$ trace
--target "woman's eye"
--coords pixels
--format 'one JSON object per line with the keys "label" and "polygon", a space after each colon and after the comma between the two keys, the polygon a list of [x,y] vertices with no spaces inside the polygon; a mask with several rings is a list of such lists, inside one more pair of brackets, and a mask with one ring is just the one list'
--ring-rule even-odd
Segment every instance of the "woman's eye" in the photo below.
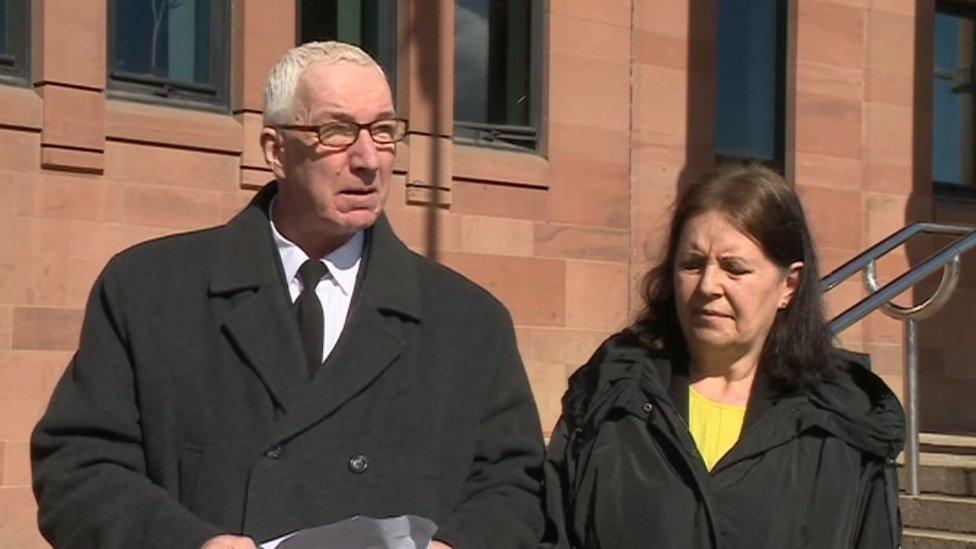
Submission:
{"label": "woman's eye", "polygon": [[726,266],[726,271],[733,275],[737,276],[747,274],[750,272],[747,268],[741,265],[737,264],[733,264]]}

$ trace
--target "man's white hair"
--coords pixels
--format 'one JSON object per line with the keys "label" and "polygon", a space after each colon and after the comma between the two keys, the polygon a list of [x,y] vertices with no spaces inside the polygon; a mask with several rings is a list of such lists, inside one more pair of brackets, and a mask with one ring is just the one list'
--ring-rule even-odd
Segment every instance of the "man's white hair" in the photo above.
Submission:
{"label": "man's white hair", "polygon": [[333,64],[344,61],[364,66],[372,66],[383,76],[382,68],[368,54],[358,47],[350,44],[336,41],[316,41],[306,43],[291,49],[285,53],[269,73],[265,89],[263,119],[264,125],[287,124],[293,123],[292,114],[293,102],[298,82],[305,69],[314,64],[320,63]]}

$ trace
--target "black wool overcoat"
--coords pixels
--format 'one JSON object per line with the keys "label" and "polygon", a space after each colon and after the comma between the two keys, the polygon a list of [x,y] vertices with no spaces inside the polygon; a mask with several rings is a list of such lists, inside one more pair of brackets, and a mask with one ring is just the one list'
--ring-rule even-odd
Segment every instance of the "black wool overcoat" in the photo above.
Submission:
{"label": "black wool overcoat", "polygon": [[338,344],[314,379],[307,372],[296,321],[269,228],[268,205],[277,188],[272,183],[241,213],[224,226],[143,243],[113,258],[95,283],[86,311],[80,345],[32,436],[34,485],[42,534],[57,548],[199,547],[204,540],[221,533],[243,533],[261,542],[295,530],[360,515],[378,517],[413,514],[430,518],[440,526],[436,537],[459,549],[535,547],[544,527],[539,496],[543,447],[538,415],[517,350],[510,315],[494,297],[463,277],[406,249],[383,217],[369,230],[353,302]]}
{"label": "black wool overcoat", "polygon": [[618,336],[605,343],[588,363],[573,376],[564,403],[563,416],[553,436],[545,466],[546,500],[549,520],[546,547],[625,549],[637,548],[696,549],[806,548],[810,549],[893,548],[899,545],[900,531],[894,459],[902,446],[904,418],[899,401],[880,379],[841,351],[824,361],[835,375],[807,390],[783,396],[774,393],[760,370],[754,383],[740,440],[708,472],[687,427],[688,378],[683,364],[630,343]]}

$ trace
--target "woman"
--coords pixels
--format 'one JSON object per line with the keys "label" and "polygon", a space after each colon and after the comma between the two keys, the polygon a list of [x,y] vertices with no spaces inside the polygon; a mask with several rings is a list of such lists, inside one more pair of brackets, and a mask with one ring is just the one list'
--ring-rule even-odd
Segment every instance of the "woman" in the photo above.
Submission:
{"label": "woman", "polygon": [[800,203],[793,189],[777,174],[763,167],[734,165],[714,169],[681,195],[676,205],[663,262],[646,275],[643,286],[644,310],[632,326],[604,343],[587,364],[572,376],[546,463],[549,544],[558,547],[646,548],[755,547],[793,548],[896,547],[900,539],[894,459],[903,442],[903,412],[896,398],[879,378],[855,361],[854,355],[834,348],[824,318],[815,252]]}

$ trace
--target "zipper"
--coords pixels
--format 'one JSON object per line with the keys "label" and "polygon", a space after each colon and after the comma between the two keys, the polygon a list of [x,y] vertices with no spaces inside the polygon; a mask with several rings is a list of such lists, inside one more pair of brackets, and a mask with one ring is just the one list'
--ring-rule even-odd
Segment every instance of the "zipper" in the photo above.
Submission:
{"label": "zipper", "polygon": [[[683,451],[681,453],[690,469],[696,470],[708,477],[708,471],[703,458],[700,453],[690,433],[690,428],[688,424],[678,412],[670,401],[652,396],[658,403],[654,405],[660,410],[663,410],[668,422],[676,426],[677,435],[680,440],[674,440],[671,434],[659,429],[663,434],[669,438],[671,443]],[[649,425],[652,416],[647,417]]]}
{"label": "zipper", "polygon": [[862,529],[867,508],[871,485],[874,477],[879,471],[877,463],[872,460],[864,468],[861,473],[860,484],[858,487],[858,497],[856,498],[854,508],[850,511],[852,518],[847,535],[847,543],[845,547],[854,548]]}
{"label": "zipper", "polygon": [[[678,436],[681,440],[676,440],[666,430],[655,427],[658,432],[676,448],[688,467],[702,501],[709,524],[709,531],[714,549],[720,547],[716,523],[709,492],[706,482],[710,474],[701,455],[690,434],[690,428],[687,423],[670,402],[665,399],[656,398],[655,406],[662,410],[667,421],[677,426]],[[647,426],[652,427],[653,414],[647,417]]]}
{"label": "zipper", "polygon": [[[767,427],[769,423],[786,418],[794,419],[803,402],[782,402],[777,404],[765,412],[765,413],[756,423],[752,425],[748,433],[740,433],[740,437],[732,447],[716,463],[710,474],[716,474],[721,470],[736,463],[742,459],[738,454],[737,450],[741,449],[744,441],[747,436],[751,439],[759,435],[756,434]],[[780,406],[786,407],[784,412],[777,411]]]}

